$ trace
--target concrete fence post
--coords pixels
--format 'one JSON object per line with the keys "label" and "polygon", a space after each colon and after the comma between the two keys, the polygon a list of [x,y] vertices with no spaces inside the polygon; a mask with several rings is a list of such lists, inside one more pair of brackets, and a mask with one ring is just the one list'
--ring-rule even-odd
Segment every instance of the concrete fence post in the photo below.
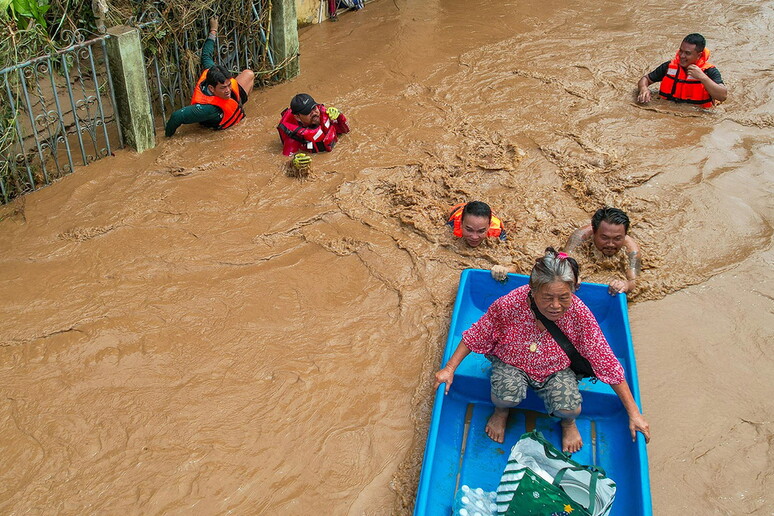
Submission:
{"label": "concrete fence post", "polygon": [[108,29],[107,49],[121,126],[126,143],[139,153],[155,147],[155,132],[139,30],[128,26],[118,26]]}
{"label": "concrete fence post", "polygon": [[300,71],[299,60],[297,56],[299,52],[298,25],[296,10],[296,0],[271,0],[271,23],[272,39],[271,44],[276,63],[288,62],[287,66],[277,75],[283,80],[289,80],[299,75]]}

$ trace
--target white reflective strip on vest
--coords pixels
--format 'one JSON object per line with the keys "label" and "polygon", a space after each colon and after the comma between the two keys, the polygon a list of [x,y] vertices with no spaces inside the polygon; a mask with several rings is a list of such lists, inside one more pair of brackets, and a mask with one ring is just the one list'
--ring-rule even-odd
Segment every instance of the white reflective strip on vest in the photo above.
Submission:
{"label": "white reflective strip on vest", "polygon": [[326,120],[324,125],[326,129],[330,127],[330,120]]}
{"label": "white reflective strip on vest", "polygon": [[315,139],[313,140],[318,140],[324,133],[322,129],[320,128],[315,134],[313,138]]}
{"label": "white reflective strip on vest", "polygon": [[311,150],[312,148],[313,150],[313,142],[307,142],[306,147]]}

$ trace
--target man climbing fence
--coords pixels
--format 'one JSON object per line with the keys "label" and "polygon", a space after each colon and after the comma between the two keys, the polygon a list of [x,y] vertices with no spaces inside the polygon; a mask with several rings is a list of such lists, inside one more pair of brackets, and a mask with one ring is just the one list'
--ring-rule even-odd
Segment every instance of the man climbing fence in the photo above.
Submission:
{"label": "man climbing fence", "polygon": [[218,27],[217,18],[211,18],[209,35],[203,46],[201,54],[201,64],[204,69],[194,88],[191,104],[174,112],[166,124],[165,135],[170,138],[182,124],[198,123],[206,127],[217,129],[225,129],[238,123],[246,116],[243,107],[253,89],[255,73],[250,70],[244,70],[235,77],[225,68],[214,63],[213,57]]}

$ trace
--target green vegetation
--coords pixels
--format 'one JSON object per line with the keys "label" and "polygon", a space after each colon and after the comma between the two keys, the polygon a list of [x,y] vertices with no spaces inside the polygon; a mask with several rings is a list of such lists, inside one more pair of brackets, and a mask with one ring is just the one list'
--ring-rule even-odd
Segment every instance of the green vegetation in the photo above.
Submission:
{"label": "green vegetation", "polygon": [[[246,67],[256,70],[256,83],[265,84],[276,80],[276,72],[288,63],[271,63],[265,43],[270,37],[271,4],[269,0],[115,0],[0,0],[0,71],[100,36],[106,26],[127,25],[140,26],[149,75],[162,86],[153,90],[157,102],[164,102],[169,109],[176,109],[178,102],[185,102],[200,71],[199,49],[207,35],[209,17],[219,17],[218,48],[216,60],[231,66],[237,72]],[[37,187],[52,178],[42,176],[40,160],[58,159],[51,145],[40,155],[40,148],[33,152],[28,144],[31,136],[29,117],[21,100],[25,97],[24,87],[50,88],[36,80],[37,74],[51,67],[58,85],[62,80],[63,59],[71,70],[79,56],[68,51],[56,59],[24,68],[21,72],[12,70],[0,75],[0,98],[8,99],[0,102],[0,185],[5,191],[0,197],[0,204]],[[105,77],[97,79],[97,90],[105,89]],[[24,150],[18,139],[24,139]]]}
{"label": "green vegetation", "polygon": [[8,11],[11,17],[20,28],[26,28],[32,21],[36,22],[45,28],[47,24],[44,18],[45,13],[49,10],[50,6],[47,0],[0,0],[0,9],[4,12]]}

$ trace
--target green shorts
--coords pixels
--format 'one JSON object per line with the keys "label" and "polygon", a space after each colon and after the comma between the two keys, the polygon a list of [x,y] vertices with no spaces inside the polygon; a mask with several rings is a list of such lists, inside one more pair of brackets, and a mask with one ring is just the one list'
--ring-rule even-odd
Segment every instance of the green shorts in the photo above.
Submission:
{"label": "green shorts", "polygon": [[568,368],[552,374],[544,382],[538,382],[532,379],[522,370],[506,363],[494,356],[490,355],[486,357],[492,362],[491,377],[491,397],[496,406],[517,406],[526,396],[528,386],[532,388],[544,403],[548,414],[552,415],[558,410],[573,411],[580,407],[582,400],[578,387],[578,381],[575,373]]}

